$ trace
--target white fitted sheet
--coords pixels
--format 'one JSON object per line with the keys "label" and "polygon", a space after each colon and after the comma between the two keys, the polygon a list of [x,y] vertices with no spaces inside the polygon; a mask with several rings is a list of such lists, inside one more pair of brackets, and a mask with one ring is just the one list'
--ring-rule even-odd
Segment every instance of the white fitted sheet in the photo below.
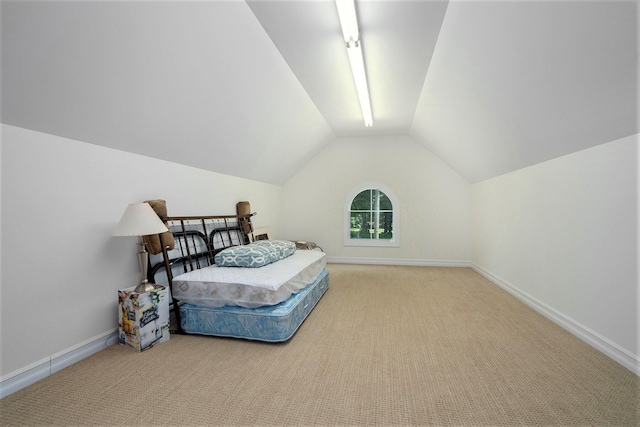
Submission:
{"label": "white fitted sheet", "polygon": [[173,297],[183,302],[195,305],[210,307],[219,307],[230,305],[252,308],[268,305],[274,305],[286,300],[292,295],[313,282],[326,266],[326,256],[323,252],[315,250],[296,250],[294,254],[286,258],[259,268],[227,267],[212,266],[179,275],[173,279]]}

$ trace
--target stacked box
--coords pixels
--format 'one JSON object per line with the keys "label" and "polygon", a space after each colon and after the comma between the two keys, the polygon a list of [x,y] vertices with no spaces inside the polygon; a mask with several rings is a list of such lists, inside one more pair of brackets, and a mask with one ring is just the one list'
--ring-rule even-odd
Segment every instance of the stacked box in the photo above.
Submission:
{"label": "stacked box", "polygon": [[118,291],[119,303],[119,340],[122,345],[138,351],[143,351],[168,340],[170,336],[169,327],[169,300],[168,291],[166,287],[156,285],[156,289],[150,292],[139,293],[134,291],[135,287],[124,289]]}

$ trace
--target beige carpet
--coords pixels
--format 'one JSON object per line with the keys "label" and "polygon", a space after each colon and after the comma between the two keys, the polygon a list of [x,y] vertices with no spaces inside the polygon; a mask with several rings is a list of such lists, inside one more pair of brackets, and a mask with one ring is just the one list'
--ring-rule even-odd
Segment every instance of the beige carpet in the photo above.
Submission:
{"label": "beige carpet", "polygon": [[638,425],[640,379],[631,372],[548,321],[470,269],[339,265],[330,265],[330,289],[293,338],[285,344],[272,344],[197,336],[172,336],[170,341],[141,354],[115,345],[0,401],[0,425],[360,425],[482,425],[623,426]]}

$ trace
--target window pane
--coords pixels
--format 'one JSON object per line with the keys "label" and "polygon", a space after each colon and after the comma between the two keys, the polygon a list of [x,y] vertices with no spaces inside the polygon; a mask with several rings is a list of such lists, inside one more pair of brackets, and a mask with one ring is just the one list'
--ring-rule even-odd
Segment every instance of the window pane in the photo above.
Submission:
{"label": "window pane", "polygon": [[375,189],[373,189],[371,190],[372,196],[372,200],[371,202],[372,210],[376,210],[378,207],[378,202],[380,194],[382,194],[379,190]]}
{"label": "window pane", "polygon": [[391,190],[385,189],[386,194],[374,185],[369,188],[362,186],[349,194],[349,199],[345,200],[345,211],[346,221],[343,234],[343,242],[345,246],[382,247],[399,247],[400,227],[398,213],[397,199]]}
{"label": "window pane", "polygon": [[391,210],[393,209],[392,204],[390,200],[387,195],[380,191],[379,193],[380,201],[380,209],[383,210]]}
{"label": "window pane", "polygon": [[365,190],[358,194],[353,200],[351,206],[351,211],[358,210],[371,210],[371,190]]}
{"label": "window pane", "polygon": [[351,212],[350,217],[350,232],[351,238],[356,239],[368,239],[372,237],[369,230],[371,226],[371,213],[367,212]]}
{"label": "window pane", "polygon": [[380,212],[379,228],[379,232],[378,239],[392,239],[393,235],[393,212]]}

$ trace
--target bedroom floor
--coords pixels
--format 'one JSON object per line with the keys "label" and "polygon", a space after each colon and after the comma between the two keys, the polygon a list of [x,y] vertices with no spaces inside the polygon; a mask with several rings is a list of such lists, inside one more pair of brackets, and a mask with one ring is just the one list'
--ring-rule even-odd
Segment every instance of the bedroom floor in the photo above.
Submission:
{"label": "bedroom floor", "polygon": [[289,342],[277,344],[199,336],[172,335],[169,341],[141,354],[115,345],[0,401],[0,424],[5,425],[356,425],[592,425],[638,426],[640,378],[530,309],[469,268],[331,265],[329,290]]}

